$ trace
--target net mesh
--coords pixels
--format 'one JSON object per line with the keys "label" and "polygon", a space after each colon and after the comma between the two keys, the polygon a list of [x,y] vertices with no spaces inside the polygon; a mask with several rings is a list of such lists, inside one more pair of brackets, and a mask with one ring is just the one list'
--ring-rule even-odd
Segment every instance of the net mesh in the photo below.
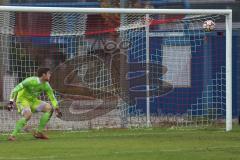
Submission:
{"label": "net mesh", "polygon": [[[151,122],[153,126],[172,125],[182,126],[189,125],[201,126],[223,121],[225,116],[225,48],[224,37],[220,30],[205,33],[202,27],[203,21],[212,20],[217,23],[222,22],[223,16],[217,15],[200,16],[166,15],[150,15],[150,19],[143,14],[112,14],[108,13],[102,14],[60,13],[24,13],[0,12],[0,30],[1,70],[0,87],[2,106],[0,110],[0,127],[2,131],[12,130],[16,121],[21,116],[16,112],[7,112],[4,107],[9,98],[10,92],[16,85],[27,77],[36,75],[38,67],[48,67],[52,69],[51,85],[54,90],[63,114],[62,119],[57,119],[54,115],[48,125],[48,129],[75,130],[84,128],[119,127],[141,127],[146,125],[146,99],[147,93],[150,97],[151,115]],[[37,125],[41,112],[33,116],[25,130],[27,131]],[[146,61],[146,51],[149,51],[150,62]],[[43,94],[40,99],[48,101],[47,97]],[[146,47],[146,40],[149,40],[149,46]],[[147,91],[147,85],[151,88]]]}

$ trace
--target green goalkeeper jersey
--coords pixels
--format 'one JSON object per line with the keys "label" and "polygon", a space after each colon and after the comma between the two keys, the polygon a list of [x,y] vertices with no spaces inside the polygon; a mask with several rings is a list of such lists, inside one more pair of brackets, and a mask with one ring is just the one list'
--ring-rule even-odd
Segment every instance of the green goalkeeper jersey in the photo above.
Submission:
{"label": "green goalkeeper jersey", "polygon": [[45,92],[50,100],[54,108],[56,108],[58,107],[58,103],[55,97],[52,89],[49,83],[47,82],[41,82],[39,78],[40,77],[30,77],[28,78],[27,78],[17,85],[12,91],[10,97],[12,101],[17,98],[18,100],[22,99],[26,99],[32,102],[36,100],[40,95],[43,92]]}

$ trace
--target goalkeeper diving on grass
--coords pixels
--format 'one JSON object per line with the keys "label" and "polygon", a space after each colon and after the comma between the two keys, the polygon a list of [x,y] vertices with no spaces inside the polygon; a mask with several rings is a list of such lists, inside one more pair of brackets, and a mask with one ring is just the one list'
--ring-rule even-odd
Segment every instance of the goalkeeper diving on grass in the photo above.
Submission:
{"label": "goalkeeper diving on grass", "polygon": [[[59,109],[58,103],[55,97],[52,89],[49,83],[51,75],[50,69],[48,68],[39,68],[37,73],[39,77],[31,77],[27,78],[17,85],[12,91],[10,97],[10,101],[8,106],[8,110],[11,111],[16,103],[17,111],[23,116],[16,123],[16,124],[15,128],[11,134],[8,138],[9,141],[15,141],[17,135],[22,129],[26,124],[31,117],[32,113],[39,112],[43,112],[43,114],[40,120],[38,128],[33,132],[33,136],[38,139],[48,139],[47,134],[46,136],[43,132],[46,125],[50,119],[54,111],[55,111],[57,118],[61,118],[62,114],[60,110]],[[42,93],[45,92],[50,100],[52,105],[46,102],[39,99],[40,94]]]}

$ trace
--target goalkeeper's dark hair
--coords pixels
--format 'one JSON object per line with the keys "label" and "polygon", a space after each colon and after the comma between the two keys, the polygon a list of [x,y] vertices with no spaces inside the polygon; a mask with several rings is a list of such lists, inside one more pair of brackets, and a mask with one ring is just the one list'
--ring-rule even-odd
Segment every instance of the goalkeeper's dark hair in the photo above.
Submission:
{"label": "goalkeeper's dark hair", "polygon": [[47,74],[48,71],[50,71],[50,68],[39,68],[37,72],[38,77],[40,77],[44,74]]}

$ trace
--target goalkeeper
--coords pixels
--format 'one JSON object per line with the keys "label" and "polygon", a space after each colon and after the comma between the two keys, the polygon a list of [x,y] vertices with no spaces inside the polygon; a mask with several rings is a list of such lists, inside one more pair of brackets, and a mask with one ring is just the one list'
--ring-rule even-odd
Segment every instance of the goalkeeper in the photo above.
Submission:
{"label": "goalkeeper", "polygon": [[[26,124],[27,122],[31,117],[33,112],[42,112],[44,113],[40,119],[39,125],[36,131],[34,131],[33,135],[35,138],[42,139],[48,139],[48,138],[44,133],[43,135],[43,131],[46,125],[50,119],[52,115],[53,111],[55,111],[58,118],[61,118],[62,114],[59,109],[58,104],[58,103],[55,97],[52,89],[49,83],[51,75],[50,69],[48,68],[39,68],[38,71],[38,77],[31,77],[27,78],[17,85],[12,91],[10,97],[10,101],[8,106],[8,110],[12,110],[16,101],[16,103],[18,111],[23,117],[16,122],[16,124],[15,128],[12,133],[7,140],[11,141],[15,141],[17,135]],[[40,100],[38,98],[42,92],[45,92],[50,100],[52,104],[52,107],[50,104]]]}

